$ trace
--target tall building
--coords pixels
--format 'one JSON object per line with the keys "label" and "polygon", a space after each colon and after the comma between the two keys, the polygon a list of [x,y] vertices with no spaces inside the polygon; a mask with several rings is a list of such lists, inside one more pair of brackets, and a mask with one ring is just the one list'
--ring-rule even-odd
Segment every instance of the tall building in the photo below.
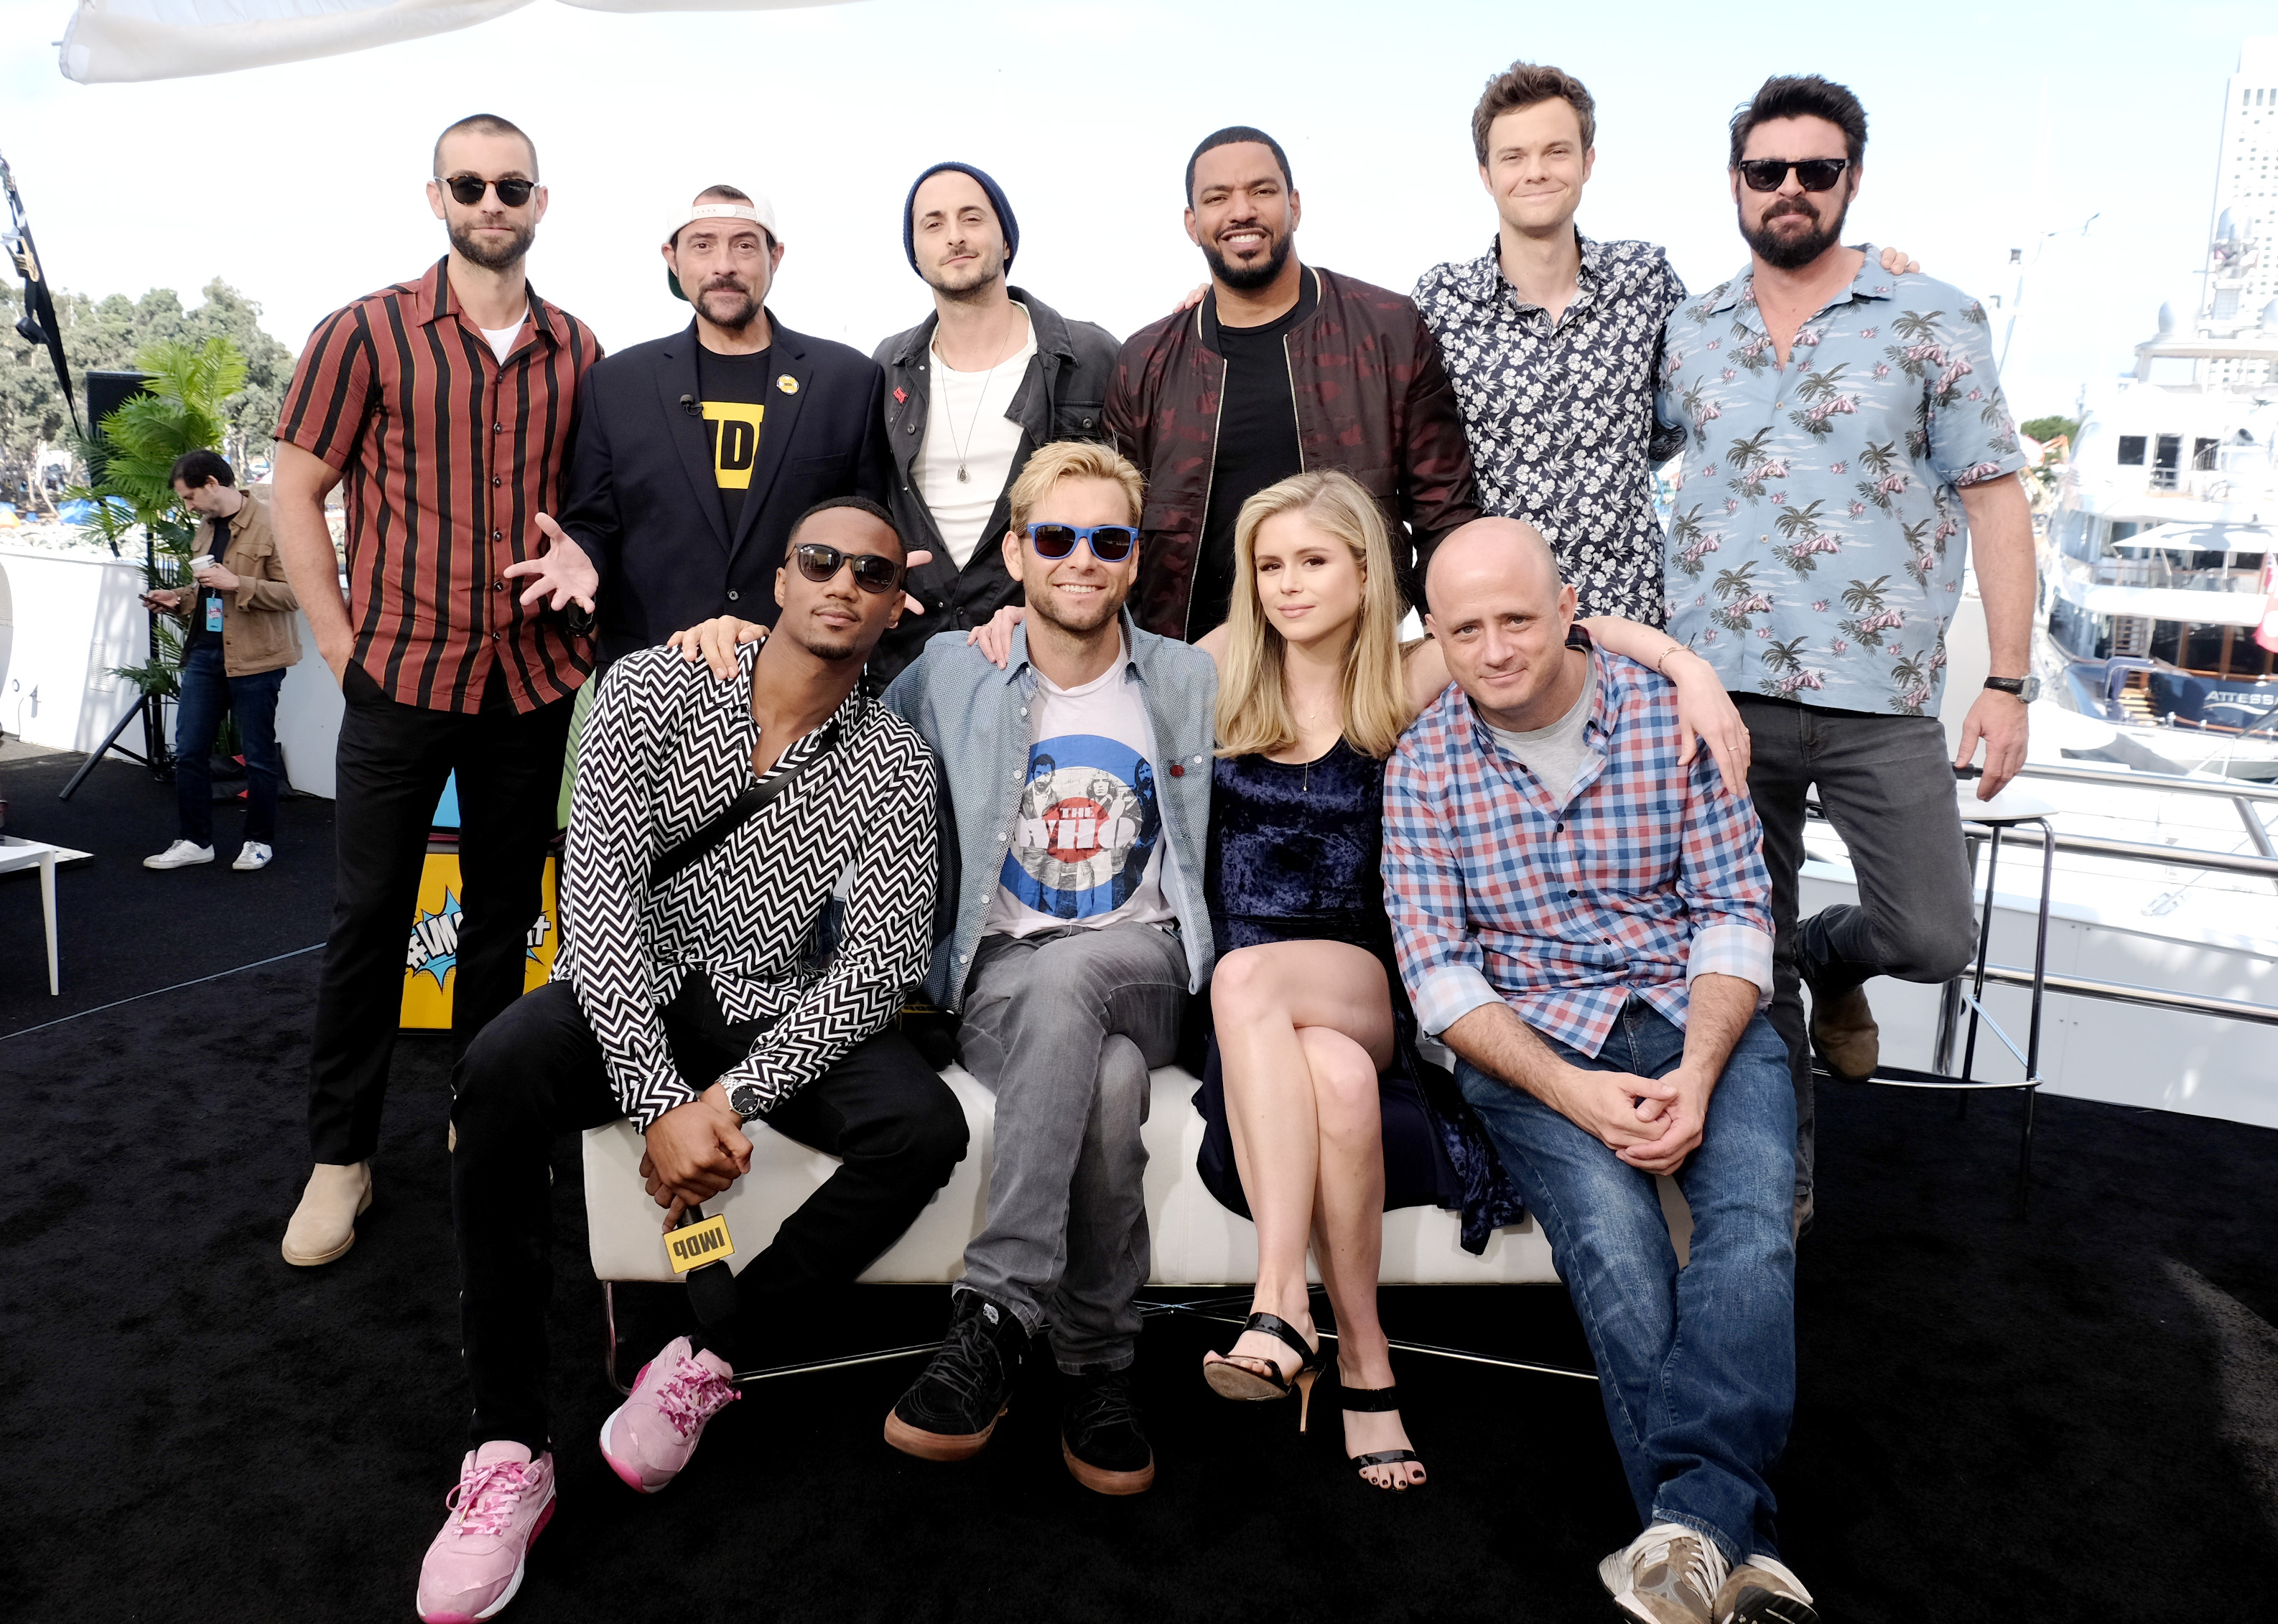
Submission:
{"label": "tall building", "polygon": [[2278,334],[2278,36],[2263,36],[2243,42],[2238,68],[2228,85],[2198,336],[2213,344],[2200,353],[2198,384],[2214,389],[2251,389],[2278,379],[2269,347]]}

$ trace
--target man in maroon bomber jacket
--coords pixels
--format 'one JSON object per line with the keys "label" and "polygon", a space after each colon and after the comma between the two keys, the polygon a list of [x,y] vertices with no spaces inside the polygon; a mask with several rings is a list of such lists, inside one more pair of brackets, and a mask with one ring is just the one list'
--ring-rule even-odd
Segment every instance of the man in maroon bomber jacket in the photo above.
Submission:
{"label": "man in maroon bomber jacket", "polygon": [[1439,538],[1479,515],[1471,457],[1458,408],[1432,336],[1408,297],[1300,263],[1291,250],[1302,209],[1282,148],[1263,131],[1235,126],[1206,137],[1188,164],[1186,230],[1210,265],[1212,282],[1199,303],[1142,330],[1124,344],[1105,407],[1107,425],[1147,479],[1139,579],[1130,603],[1139,625],[1159,635],[1196,639],[1225,619],[1233,583],[1235,519],[1247,497],[1302,470],[1337,467],[1357,477],[1381,503],[1410,600],[1421,601],[1413,583]]}

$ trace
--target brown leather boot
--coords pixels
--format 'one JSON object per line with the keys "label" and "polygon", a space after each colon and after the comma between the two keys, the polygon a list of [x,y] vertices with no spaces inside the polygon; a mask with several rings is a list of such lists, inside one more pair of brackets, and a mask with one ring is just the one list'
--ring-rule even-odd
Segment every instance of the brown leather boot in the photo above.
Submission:
{"label": "brown leather boot", "polygon": [[1863,1081],[1871,1075],[1879,1059],[1879,1030],[1861,986],[1823,997],[1815,989],[1809,1033],[1813,1048],[1833,1074],[1846,1081]]}
{"label": "brown leather boot", "polygon": [[355,1222],[372,1203],[372,1182],[368,1163],[350,1164],[317,1164],[285,1234],[281,1250],[285,1262],[298,1267],[312,1267],[335,1261],[354,1245]]}

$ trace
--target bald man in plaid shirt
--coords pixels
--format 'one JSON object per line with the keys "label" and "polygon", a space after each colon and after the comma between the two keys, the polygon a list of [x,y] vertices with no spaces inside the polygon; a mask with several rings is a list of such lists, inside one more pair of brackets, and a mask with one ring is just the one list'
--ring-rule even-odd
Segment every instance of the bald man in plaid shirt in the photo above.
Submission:
{"label": "bald man in plaid shirt", "polygon": [[[1431,563],[1426,623],[1456,681],[1404,736],[1386,772],[1383,873],[1401,968],[1420,1023],[1458,1056],[1457,1078],[1549,1241],[1592,1347],[1606,1412],[1645,1531],[1599,1570],[1618,1606],[1651,1624],[1812,1620],[1808,1594],[1777,1559],[1767,1470],[1784,1447],[1794,1399],[1792,1208],[1795,1109],[1785,1048],[1765,1016],[1773,979],[1770,885],[1752,805],[1726,787],[1705,751],[1684,747],[1673,690],[1642,665],[1592,646],[1544,539],[1518,521],[1484,518],[1453,532]],[[1680,1270],[1654,1175],[1674,1177],[1694,1214],[1689,1262]]]}

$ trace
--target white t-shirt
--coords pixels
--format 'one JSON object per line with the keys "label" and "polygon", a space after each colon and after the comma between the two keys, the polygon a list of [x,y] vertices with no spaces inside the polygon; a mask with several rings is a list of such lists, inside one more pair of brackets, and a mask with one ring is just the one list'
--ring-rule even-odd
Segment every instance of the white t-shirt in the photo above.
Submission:
{"label": "white t-shirt", "polygon": [[1507,730],[1488,726],[1487,729],[1506,751],[1541,780],[1554,802],[1563,805],[1590,753],[1585,734],[1597,682],[1594,662],[1587,672],[1581,693],[1569,711],[1544,728],[1525,731]]}
{"label": "white t-shirt", "polygon": [[518,321],[505,328],[495,330],[485,328],[479,329],[493,349],[500,363],[503,365],[515,347],[515,342],[524,323]]}
{"label": "white t-shirt", "polygon": [[929,352],[931,377],[924,443],[912,472],[956,568],[961,570],[983,539],[982,534],[1009,478],[1023,431],[1005,415],[1037,350],[1032,323],[1021,313],[1026,332],[1022,347],[991,370],[972,372],[955,371],[944,362],[937,348]]}
{"label": "white t-shirt", "polygon": [[1177,916],[1167,900],[1163,871],[1170,858],[1155,782],[1156,743],[1142,693],[1120,644],[1116,659],[1104,675],[1072,690],[1059,690],[1036,672],[1028,706],[1031,737],[1028,773],[1007,835],[1008,850],[985,924],[984,934],[1021,937],[1053,927],[1171,921]]}

